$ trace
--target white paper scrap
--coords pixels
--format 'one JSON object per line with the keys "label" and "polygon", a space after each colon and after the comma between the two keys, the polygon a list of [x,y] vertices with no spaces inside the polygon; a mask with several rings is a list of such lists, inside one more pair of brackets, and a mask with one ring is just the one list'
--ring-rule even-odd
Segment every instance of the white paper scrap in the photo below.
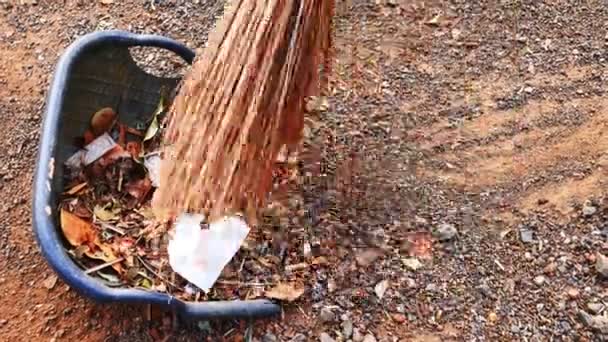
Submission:
{"label": "white paper scrap", "polygon": [[86,155],[86,151],[84,150],[80,150],[75,153],[69,158],[66,160],[65,165],[70,171],[74,172],[78,172],[84,165],[84,156]]}
{"label": "white paper scrap", "polygon": [[210,224],[208,229],[203,229],[200,224],[204,219],[204,215],[196,214],[182,214],[177,218],[175,226],[175,235],[168,245],[169,262],[174,271],[207,293],[212,288],[226,265],[238,251],[248,234],[250,229],[240,217],[228,217],[220,219]]}
{"label": "white paper scrap", "polygon": [[117,145],[116,143],[108,133],[104,133],[89,144],[85,147],[86,153],[84,157],[84,166],[88,165],[94,162],[103,156],[109,151]]}
{"label": "white paper scrap", "polygon": [[161,159],[158,154],[154,154],[149,156],[144,159],[144,164],[149,173],[149,176],[153,186],[157,188],[159,187],[160,175],[160,167]]}

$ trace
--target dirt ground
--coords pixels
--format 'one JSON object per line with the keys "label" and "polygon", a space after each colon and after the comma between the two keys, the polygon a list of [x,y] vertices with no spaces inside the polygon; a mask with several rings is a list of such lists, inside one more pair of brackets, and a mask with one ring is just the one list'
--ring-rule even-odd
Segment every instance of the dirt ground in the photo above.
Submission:
{"label": "dirt ground", "polygon": [[[50,287],[46,280],[54,276],[36,248],[31,229],[31,186],[46,92],[54,66],[62,51],[81,34],[112,28],[171,36],[195,48],[200,47],[222,6],[219,0],[84,1],[0,0],[0,205],[0,290],[4,303],[0,309],[1,341],[51,340],[56,341],[140,341],[241,340],[250,325],[255,339],[265,341],[544,341],[553,340],[604,341],[608,336],[608,319],[604,314],[608,293],[596,259],[608,253],[608,205],[604,178],[608,172],[608,102],[605,97],[608,32],[605,19],[608,9],[602,1],[454,1],[352,0],[338,1],[335,78],[327,112],[312,121],[315,142],[328,162],[327,177],[340,187],[314,185],[301,195],[314,204],[319,216],[312,231],[320,239],[329,264],[315,268],[303,299],[285,307],[284,317],[260,322],[202,322],[176,324],[167,313],[149,316],[146,306],[100,305],[83,298],[60,281]],[[431,257],[412,260],[409,239],[412,232],[432,233]]]}

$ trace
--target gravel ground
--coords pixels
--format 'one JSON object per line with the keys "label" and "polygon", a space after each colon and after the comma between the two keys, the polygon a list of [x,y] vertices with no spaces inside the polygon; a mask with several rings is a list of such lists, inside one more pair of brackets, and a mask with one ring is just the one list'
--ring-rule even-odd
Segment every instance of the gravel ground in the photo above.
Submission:
{"label": "gravel ground", "polygon": [[[323,173],[313,173],[312,182],[299,191],[311,220],[302,222],[311,241],[321,241],[318,254],[328,261],[311,266],[304,274],[308,291],[278,319],[255,322],[176,322],[167,314],[141,306],[99,305],[87,301],[54,277],[39,253],[31,233],[30,193],[45,92],[54,66],[63,49],[78,36],[94,30],[115,28],[168,35],[198,49],[223,6],[220,1],[24,1],[0,1],[0,197],[0,290],[6,304],[0,310],[0,334],[3,340],[30,340],[139,341],[242,340],[250,333],[257,341],[540,341],[557,340],[604,341],[608,336],[606,277],[608,273],[607,206],[604,180],[608,166],[608,138],[602,130],[608,125],[608,102],[604,99],[606,28],[606,8],[602,2],[543,1],[338,1],[335,77],[327,111],[310,118],[308,144],[322,156]],[[142,64],[164,72],[175,71],[165,54],[155,51],[138,51]]]}

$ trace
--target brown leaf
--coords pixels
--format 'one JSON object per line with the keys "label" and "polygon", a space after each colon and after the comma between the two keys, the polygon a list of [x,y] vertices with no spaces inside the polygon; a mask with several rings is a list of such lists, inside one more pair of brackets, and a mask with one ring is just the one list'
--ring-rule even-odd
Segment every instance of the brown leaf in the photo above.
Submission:
{"label": "brown leaf", "polygon": [[93,132],[89,129],[87,130],[86,130],[83,136],[84,144],[85,146],[89,144],[95,140],[95,136]]}
{"label": "brown leaf", "polygon": [[126,143],[126,149],[130,154],[132,157],[132,158],[136,160],[140,158],[141,151],[142,151],[140,143],[133,141]]}
{"label": "brown leaf", "polygon": [[86,182],[84,182],[74,186],[64,193],[64,194],[69,195],[75,195],[82,191],[83,189],[87,187],[88,183]]}
{"label": "brown leaf", "polygon": [[113,125],[115,124],[116,114],[112,108],[106,107],[108,108],[103,108],[98,111],[92,116],[91,121],[91,130],[94,135],[98,136],[110,130]]}
{"label": "brown leaf", "polygon": [[92,244],[97,239],[97,235],[91,223],[80,218],[64,209],[61,209],[60,215],[61,227],[64,235],[70,244],[75,247]]}
{"label": "brown leaf", "polygon": [[[80,218],[64,209],[61,209],[60,218],[62,231],[70,244],[75,247],[86,247],[84,254],[90,258],[110,262],[116,260],[117,258],[110,246],[100,242],[98,236],[91,223]],[[123,269],[119,263],[112,265],[112,266],[118,273],[123,273]]]}
{"label": "brown leaf", "polygon": [[280,283],[270,290],[266,291],[265,296],[268,298],[291,302],[296,300],[304,294],[305,289],[303,285],[292,283]]}
{"label": "brown leaf", "polygon": [[130,158],[131,156],[129,152],[128,152],[119,145],[117,145],[105,154],[104,155],[103,157],[99,159],[97,163],[103,168],[104,168],[123,158]]}

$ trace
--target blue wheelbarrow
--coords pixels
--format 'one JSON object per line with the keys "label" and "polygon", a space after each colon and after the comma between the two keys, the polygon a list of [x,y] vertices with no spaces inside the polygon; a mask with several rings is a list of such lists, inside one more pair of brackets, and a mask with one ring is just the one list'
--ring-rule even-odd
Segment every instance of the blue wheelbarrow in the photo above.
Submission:
{"label": "blue wheelbarrow", "polygon": [[[194,52],[183,45],[169,38],[153,35],[138,35],[122,31],[103,31],[85,35],[69,46],[57,64],[52,83],[48,93],[33,187],[33,226],[35,235],[44,257],[56,273],[71,287],[83,295],[99,302],[114,302],[151,304],[173,310],[182,316],[197,319],[260,318],[280,314],[280,306],[269,300],[186,302],[164,293],[136,289],[114,288],[109,287],[99,280],[86,274],[69,256],[65,250],[57,213],[58,200],[63,188],[64,163],[77,149],[73,142],[86,130],[91,114],[100,108],[119,106],[120,119],[127,124],[149,120],[159,101],[163,90],[175,89],[180,79],[158,77],[145,72],[136,64],[128,48],[137,47],[150,47],[166,49],[178,55],[186,62],[191,64],[195,56]],[[128,117],[122,117],[123,113],[127,113]]]}

